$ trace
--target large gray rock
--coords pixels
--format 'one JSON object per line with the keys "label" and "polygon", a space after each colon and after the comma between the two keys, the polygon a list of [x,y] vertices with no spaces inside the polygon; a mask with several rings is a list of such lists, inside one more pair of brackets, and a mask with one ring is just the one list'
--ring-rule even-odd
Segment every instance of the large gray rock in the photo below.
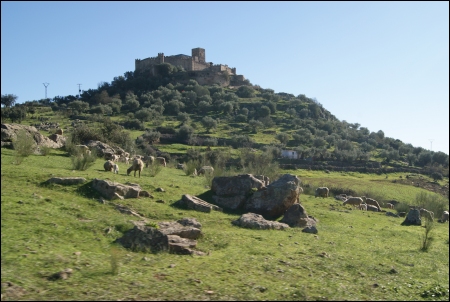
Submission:
{"label": "large gray rock", "polygon": [[420,226],[421,225],[420,210],[418,209],[410,209],[405,219],[401,224],[402,225],[416,225]]}
{"label": "large gray rock", "polygon": [[47,180],[46,183],[52,183],[64,185],[73,185],[82,183],[86,182],[86,179],[82,177],[54,177]]}
{"label": "large gray rock", "polygon": [[289,174],[285,174],[277,180],[266,187],[253,193],[253,195],[245,202],[244,209],[251,212],[263,215],[266,219],[275,219],[283,215],[289,207],[296,203],[299,197],[300,191],[299,186],[301,181],[295,175]]}
{"label": "large gray rock", "polygon": [[287,209],[282,220],[279,221],[287,224],[291,227],[307,227],[314,226],[316,225],[316,221],[314,218],[307,215],[306,211],[302,205],[298,203],[295,203]]}
{"label": "large gray rock", "polygon": [[106,154],[104,153],[112,154],[116,154],[116,149],[103,142],[99,141],[89,140],[85,145],[89,147],[90,150],[96,150],[97,154],[100,157],[102,157]]}
{"label": "large gray rock", "polygon": [[152,196],[148,192],[143,190],[138,184],[134,184],[126,185],[111,181],[107,180],[101,180],[96,178],[92,182],[92,187],[96,190],[105,198],[110,200],[119,199],[136,198],[141,197],[145,197]]}
{"label": "large gray rock", "polygon": [[245,228],[256,229],[269,229],[282,230],[290,227],[289,226],[288,224],[282,223],[274,221],[270,221],[265,219],[261,215],[253,213],[246,213],[248,214],[243,214],[240,218],[234,221],[232,221],[232,224],[238,226]]}
{"label": "large gray rock", "polygon": [[56,134],[57,133],[49,135],[49,139],[50,139],[62,147],[65,146],[66,142],[66,137],[62,135]]}
{"label": "large gray rock", "polygon": [[218,211],[222,211],[222,208],[219,207],[215,205],[209,203],[195,196],[190,195],[188,194],[184,194],[183,196],[182,194],[182,199],[176,202],[175,205],[185,208],[209,213],[213,210]]}
{"label": "large gray rock", "polygon": [[189,219],[183,219],[176,222],[159,222],[157,228],[143,224],[135,224],[135,227],[124,234],[124,236],[114,241],[134,251],[149,252],[167,251],[172,253],[181,254],[193,254],[202,255],[205,253],[193,250],[197,243],[196,239],[198,239],[202,234],[200,228],[195,227],[200,225],[195,219],[191,218]]}
{"label": "large gray rock", "polygon": [[[33,138],[34,142],[33,148],[37,154],[40,152],[40,147],[59,148],[63,147],[65,144],[65,140],[63,139],[52,140],[52,139],[43,135],[33,126],[28,126],[17,124],[1,124],[1,142],[12,142],[13,147],[14,149],[14,141],[17,137],[17,135],[20,130],[24,130],[29,136]],[[55,135],[50,135],[51,138]]]}
{"label": "large gray rock", "polygon": [[265,187],[264,182],[256,178],[250,174],[243,174],[235,176],[227,177],[214,177],[212,183],[211,189],[214,194],[219,196],[226,197],[241,195],[245,195],[248,193],[252,194],[252,189],[259,189]]}
{"label": "large gray rock", "polygon": [[241,208],[244,204],[244,203],[247,198],[247,197],[243,195],[239,195],[227,197],[218,196],[213,194],[212,198],[214,202],[214,203],[223,208],[234,210]]}

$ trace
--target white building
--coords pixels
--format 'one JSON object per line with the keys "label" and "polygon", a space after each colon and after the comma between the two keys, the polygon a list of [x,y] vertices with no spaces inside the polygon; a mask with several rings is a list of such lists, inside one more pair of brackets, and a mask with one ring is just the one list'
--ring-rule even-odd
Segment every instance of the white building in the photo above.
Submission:
{"label": "white building", "polygon": [[284,158],[296,159],[298,158],[298,154],[297,151],[289,150],[282,150],[281,156]]}

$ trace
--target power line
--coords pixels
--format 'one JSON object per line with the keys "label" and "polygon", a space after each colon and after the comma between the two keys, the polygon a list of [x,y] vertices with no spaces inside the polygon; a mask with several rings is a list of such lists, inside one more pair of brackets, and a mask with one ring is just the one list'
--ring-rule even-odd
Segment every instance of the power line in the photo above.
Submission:
{"label": "power line", "polygon": [[48,87],[49,83],[43,83],[43,84],[45,87],[45,99],[47,99],[47,85]]}
{"label": "power line", "polygon": [[434,139],[429,139],[431,146],[430,147],[430,151],[432,151],[432,141],[433,143]]}

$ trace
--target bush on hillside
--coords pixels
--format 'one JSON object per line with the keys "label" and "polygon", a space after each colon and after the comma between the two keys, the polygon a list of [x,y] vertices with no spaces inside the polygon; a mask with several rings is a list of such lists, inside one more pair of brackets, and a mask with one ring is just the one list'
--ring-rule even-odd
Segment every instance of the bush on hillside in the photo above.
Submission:
{"label": "bush on hillside", "polygon": [[85,154],[80,151],[82,150],[78,148],[74,148],[71,150],[81,150],[79,151],[72,151],[73,153],[71,156],[72,167],[74,170],[83,171],[87,170],[90,167],[94,164],[97,158],[97,156],[96,149],[93,149],[90,154]]}
{"label": "bush on hillside", "polygon": [[24,158],[30,156],[34,151],[36,146],[35,142],[33,138],[28,132],[23,129],[22,129],[18,131],[18,132],[15,139],[13,141],[15,160],[16,164],[21,164]]}

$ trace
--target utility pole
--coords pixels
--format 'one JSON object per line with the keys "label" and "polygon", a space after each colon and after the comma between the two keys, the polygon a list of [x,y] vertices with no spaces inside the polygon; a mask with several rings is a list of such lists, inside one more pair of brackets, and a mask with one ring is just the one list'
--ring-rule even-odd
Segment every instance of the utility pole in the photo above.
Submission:
{"label": "utility pole", "polygon": [[43,83],[43,84],[45,87],[45,99],[47,99],[47,85],[48,87],[49,83]]}
{"label": "utility pole", "polygon": [[80,86],[83,84],[77,84],[79,87],[79,91],[78,98],[80,98],[81,91]]}
{"label": "utility pole", "polygon": [[[432,153],[432,142],[435,140],[433,139],[429,139],[430,143],[430,150]],[[430,170],[432,167],[432,163],[433,155],[431,155],[430,166]]]}

